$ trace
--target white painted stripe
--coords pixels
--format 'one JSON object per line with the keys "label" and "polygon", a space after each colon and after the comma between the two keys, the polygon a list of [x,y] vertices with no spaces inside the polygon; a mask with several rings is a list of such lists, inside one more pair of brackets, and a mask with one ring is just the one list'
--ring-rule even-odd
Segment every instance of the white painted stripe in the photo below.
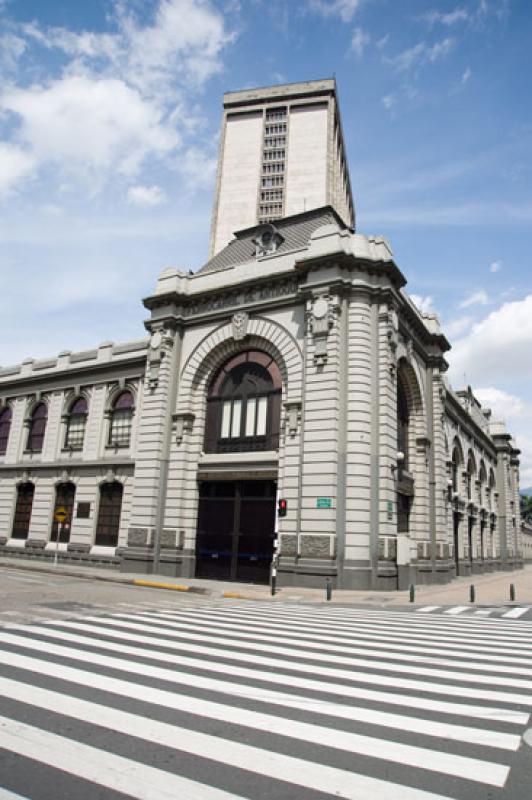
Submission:
{"label": "white painted stripe", "polygon": [[[355,632],[348,636],[347,634],[335,636],[333,642],[349,644],[349,653],[366,655],[375,653],[382,658],[397,659],[397,655],[390,651],[397,650],[402,660],[423,662],[423,659],[407,655],[410,653],[424,653],[441,655],[441,648],[452,647],[452,652],[443,654],[453,656],[446,663],[456,665],[456,657],[462,657],[472,660],[477,660],[521,664],[531,667],[531,658],[516,658],[499,655],[498,648],[494,651],[498,655],[492,655],[483,651],[479,654],[479,646],[473,646],[473,652],[468,652],[467,646],[450,644],[450,636],[447,634],[438,639],[438,647],[432,641],[426,646],[416,646],[411,644],[411,640],[400,637],[393,637],[399,644],[394,643],[388,634],[383,634],[379,640],[376,633],[369,636]],[[192,622],[192,627],[184,625],[181,621],[184,615],[170,616],[162,612],[150,614],[142,612],[134,615],[117,614],[112,617],[139,620],[146,620],[161,626],[176,628],[188,627],[192,630],[205,630],[206,627],[202,620],[197,620],[192,617],[185,617]],[[317,641],[331,641],[331,637],[321,637],[316,635],[317,631],[321,630],[321,626],[300,625],[285,625],[280,629],[285,633],[295,631],[303,646],[306,641],[313,643]],[[271,629],[271,627],[258,624],[248,629],[250,638],[257,638],[255,631],[262,633]],[[231,631],[244,629],[244,625],[226,624],[225,628]],[[209,626],[218,626],[217,618],[211,616],[206,619]],[[352,644],[359,639],[364,639],[364,647],[358,648]],[[515,669],[516,674],[532,674],[532,670]],[[444,660],[439,661],[428,658],[427,663],[445,663]],[[343,652],[345,648],[335,647],[329,649]],[[310,629],[308,634],[299,633],[306,628]],[[481,669],[475,665],[469,664],[470,668]],[[330,633],[330,625],[324,629]],[[515,671],[510,668],[507,672]],[[273,630],[280,630],[276,626]]]}
{"label": "white painted stripe", "polygon": [[[384,657],[388,656],[392,659],[400,660],[403,656],[403,652],[435,654],[439,655],[449,638],[439,646],[423,646],[417,647],[410,644],[407,639],[398,639],[398,643],[394,643],[386,636],[385,642],[380,641],[374,637],[369,638],[361,636],[363,643],[367,640],[379,657]],[[475,647],[473,653],[462,647],[458,650],[454,649],[450,652],[443,650],[445,654],[451,656],[453,665],[455,657],[459,656],[471,661],[491,662],[495,663],[500,662],[530,666],[531,658],[517,658],[513,656],[495,655],[483,651],[479,654],[479,648]],[[170,624],[151,629],[162,635],[171,635],[175,638],[184,638],[195,641],[199,640],[207,642],[219,643],[220,637],[207,634],[189,633],[182,633]],[[137,615],[126,617],[122,623],[110,622],[110,617],[85,617],[80,621],[83,625],[83,630],[87,629],[86,620],[96,621],[101,623],[115,625],[119,624],[126,628],[130,627],[129,619],[153,622],[157,622],[157,617],[142,615]],[[68,627],[79,629],[81,625],[72,623],[67,620],[63,620],[58,624],[61,628]],[[350,647],[346,652],[353,653],[359,652],[365,654],[369,652],[368,645],[361,648]],[[188,630],[202,632],[205,628],[199,624],[186,626]],[[313,656],[317,660],[330,660],[318,655]],[[254,648],[254,642],[246,643],[247,648]],[[471,663],[469,668],[480,669],[481,667]],[[341,659],[336,663],[350,663],[344,659]],[[238,646],[242,646],[242,641],[232,642]],[[527,674],[526,670],[522,673],[521,669],[517,669],[518,674]],[[329,652],[338,652],[337,648],[331,648]],[[302,657],[306,657],[304,651],[299,651]],[[140,626],[141,630],[147,623]],[[294,655],[294,651],[289,652]],[[54,625],[53,621],[50,626]]]}
{"label": "white painted stripe", "polygon": [[[358,800],[362,796],[378,800],[387,800],[391,797],[400,797],[406,800],[447,800],[439,795],[287,756],[195,732],[114,710],[69,698],[78,712],[78,718],[159,744],[280,780],[350,800]],[[0,729],[0,745],[5,742],[12,745],[9,749],[48,764],[143,800],[199,800],[237,800],[237,796],[151,767],[146,767],[131,761],[20,723],[10,723],[10,730],[6,734]],[[154,785],[139,786],[139,778],[145,775],[149,779],[154,775]],[[60,695],[55,695],[59,700],[62,713],[71,716]],[[102,779],[99,757],[100,753],[102,757],[105,783]],[[70,744],[64,759],[62,742]],[[134,774],[126,772],[130,763],[135,767]],[[117,778],[121,781],[121,789],[113,785]],[[82,759],[90,760],[85,767]],[[120,768],[127,774],[120,776]],[[37,753],[30,752],[33,745]],[[97,711],[101,716],[94,718]]]}
{"label": "white painted stripe", "polygon": [[460,614],[466,611],[470,608],[472,607],[469,606],[456,606],[445,610],[443,613],[450,615],[455,615]]}
{"label": "white painted stripe", "polygon": [[417,609],[417,612],[422,613],[427,613],[432,612],[440,608],[441,608],[441,606],[435,605],[433,606],[428,606],[422,607]]}
{"label": "white painted stripe", "polygon": [[[104,633],[110,634],[117,639],[162,647],[182,653],[183,649],[193,652],[206,655],[210,664],[213,657],[226,658],[275,668],[278,674],[287,668],[295,672],[344,679],[352,679],[352,670],[340,667],[332,668],[296,662],[292,659],[288,661],[259,655],[255,652],[251,660],[249,652],[204,646],[187,642],[173,642],[154,637],[137,635],[118,630],[108,631],[97,626],[84,625],[83,631],[93,632],[99,637]],[[419,708],[425,711],[434,711],[449,714],[504,722],[521,725],[527,724],[530,715],[509,709],[449,702],[404,694],[399,695],[391,692],[383,692],[342,684],[345,696],[389,704]],[[61,638],[62,632],[52,630],[47,627],[41,631],[47,636]],[[195,640],[202,641],[211,640],[219,644],[219,638],[194,636]],[[259,646],[258,652],[272,652],[272,648]],[[68,622],[68,626],[78,630],[79,626],[74,622]],[[101,646],[101,638],[97,641],[91,640],[94,646]],[[223,669],[233,669],[224,664]],[[322,657],[322,661],[329,661],[327,657]],[[235,642],[239,647],[242,642]],[[293,651],[287,650],[288,656]],[[60,627],[65,627],[66,621]]]}
{"label": "white painted stripe", "polygon": [[[360,708],[333,702],[324,707],[320,701],[318,712],[343,719],[452,740],[517,751],[520,744],[519,736],[492,731]],[[122,654],[151,659],[183,669],[184,667],[202,669],[227,675],[228,669],[227,664],[219,664],[211,660],[206,664],[204,659],[196,659],[180,655],[177,663],[175,656],[156,652],[152,649],[143,649],[110,643],[96,642],[85,637],[71,635],[70,640],[77,643],[90,644]],[[349,687],[285,675],[278,675],[254,669],[231,666],[229,677],[249,678],[327,694],[335,694],[345,697],[350,696]],[[250,687],[245,687],[243,696],[264,702],[305,711],[314,711],[312,699],[305,697]],[[177,677],[178,682],[198,688],[205,688],[242,697],[240,684],[195,676],[191,679]],[[87,661],[86,652],[73,650],[67,647],[55,646],[45,642],[36,641],[29,646],[41,652]],[[110,659],[103,665],[127,671],[129,662]],[[9,635],[6,641],[11,644],[28,646],[28,638]]]}
{"label": "white painted stripe", "polygon": [[353,624],[374,625],[377,618],[380,625],[403,629],[407,623],[409,629],[427,631],[451,629],[465,633],[470,631],[481,636],[489,632],[490,636],[499,636],[505,639],[527,640],[528,630],[532,628],[532,623],[524,621],[505,623],[499,618],[488,621],[476,619],[470,615],[451,617],[442,614],[434,615],[429,622],[421,616],[405,612],[377,611],[373,609],[364,609],[357,612],[346,609],[344,614],[331,614],[328,610],[312,611],[302,611],[298,608],[290,611],[277,605],[274,609],[258,608],[254,605],[245,607],[240,604],[237,606],[213,607],[210,613],[208,607],[203,605],[199,608],[187,608],[182,610],[203,614],[208,613],[242,614],[259,616],[263,618],[274,617],[278,620],[303,621],[326,624],[331,622],[340,627],[348,627]]}
{"label": "white painted stripe", "polygon": [[494,609],[479,609],[472,612],[477,616],[490,616],[494,611]]}
{"label": "white painted stripe", "polygon": [[[323,629],[329,634],[331,630],[330,624],[323,628],[317,625],[303,625],[289,622],[285,623],[276,620],[267,624],[253,620],[246,616],[240,618],[238,629],[242,631],[251,631],[267,632],[283,637],[288,632],[296,639],[334,643],[350,642],[355,638],[383,639],[384,633],[388,639],[406,638],[411,641],[428,642],[436,642],[441,646],[451,648],[458,646],[478,651],[479,647],[488,647],[493,653],[507,653],[522,654],[529,651],[532,656],[532,646],[529,635],[522,641],[510,641],[511,647],[507,647],[508,642],[502,637],[486,637],[464,631],[458,635],[452,634],[453,642],[448,645],[450,632],[446,631],[419,634],[406,626],[401,626],[400,637],[396,636],[396,630],[389,631],[381,623],[377,628],[374,622],[358,623],[356,627],[350,628],[348,632],[343,632],[335,623],[335,635],[323,635],[319,631]],[[162,612],[155,614],[143,612],[137,614],[117,613],[110,616],[128,619],[145,618],[153,619],[166,620],[182,628],[187,621],[203,627],[207,624],[215,624],[219,628],[234,629],[236,620],[233,616],[209,614],[201,617],[188,612],[182,612],[178,615]]]}
{"label": "white painted stripe", "polygon": [[22,795],[14,793],[6,789],[0,788],[0,800],[28,800],[28,798],[22,796]]}
{"label": "white painted stripe", "polygon": [[96,784],[141,800],[174,800],[178,797],[188,800],[197,800],[198,796],[205,800],[238,800],[235,795],[134,761],[30,726],[0,716],[0,747]]}
{"label": "white painted stripe", "polygon": [[[494,680],[491,676],[481,675],[469,672],[460,672],[456,670],[446,670],[435,668],[423,667],[411,664],[401,664],[373,659],[356,658],[350,657],[350,664],[354,667],[385,670],[391,672],[402,674],[414,674],[432,678],[441,678],[447,680],[481,684],[492,685]],[[308,650],[298,654],[306,657],[306,653],[314,650],[329,651],[329,647],[322,642],[330,640],[334,641],[334,637],[316,637],[316,641],[312,642],[308,639],[302,643],[301,638],[295,634],[290,637],[282,637],[282,643],[301,647],[304,643]],[[525,690],[532,690],[532,681],[506,677],[498,677],[496,682],[500,685]],[[233,626],[220,623],[215,626],[203,626],[208,630],[215,631],[219,629],[223,631],[229,629],[232,635],[238,638],[243,638],[250,633],[242,634],[238,631],[234,631]],[[253,631],[252,638],[263,641],[272,641],[272,637],[259,635]],[[334,647],[335,652],[343,652],[352,653],[352,648],[340,647]],[[529,698],[532,705],[532,691]],[[188,627],[177,624],[173,623],[179,627]]]}
{"label": "white painted stripe", "polygon": [[[166,691],[57,664],[6,652],[0,652],[0,662],[19,669],[28,670],[85,686],[173,709],[178,711],[267,732],[322,746],[422,769],[429,770],[492,785],[503,786],[510,768],[505,765],[400,743],[357,734],[243,709],[174,692]],[[171,671],[146,666],[130,664],[130,672],[150,677]],[[328,706],[322,701],[312,701],[313,711],[319,711],[319,705]],[[263,690],[254,688],[255,698],[259,700]],[[174,682],[179,683],[180,675]]]}
{"label": "white painted stripe", "polygon": [[[405,622],[394,622],[390,624],[384,620],[378,621],[378,635],[393,635],[400,634],[415,639],[443,639],[446,634],[452,632],[455,640],[474,644],[491,645],[497,648],[512,646],[532,653],[532,645],[528,631],[523,632],[519,635],[498,630],[492,631],[490,627],[492,620],[476,620],[477,625],[489,626],[480,632],[472,628],[460,626],[455,630],[448,625],[441,629],[428,622],[426,617],[409,614],[409,619],[420,620],[416,628]],[[263,615],[241,612],[235,610],[205,613],[201,610],[195,611],[184,609],[177,613],[162,611],[156,614],[173,620],[219,621],[228,621],[240,619],[244,623],[265,629],[276,629],[282,632],[287,629],[294,628],[298,630],[331,633],[331,622],[320,620],[283,619],[269,616],[266,620]],[[374,619],[361,619],[351,623],[334,622],[335,637],[342,639],[351,638],[354,632],[368,632],[376,636],[377,627]],[[452,617],[448,619],[451,624],[456,620],[463,623],[463,618]],[[429,619],[441,619],[444,615],[434,615]],[[468,618],[475,623],[475,618],[471,614]],[[139,612],[149,616],[149,612]],[[523,625],[523,622],[513,624]]]}
{"label": "white painted stripe", "polygon": [[505,618],[517,618],[522,616],[530,609],[527,607],[522,608],[520,607],[516,607],[507,612],[501,615]]}
{"label": "white painted stripe", "polygon": [[[494,626],[495,621],[501,623],[501,620],[479,620],[470,615],[464,617],[441,614],[431,616],[430,621],[423,617],[403,612],[401,619],[388,619],[386,611],[378,619],[380,628],[392,631],[405,631],[416,634],[441,634],[451,631],[463,636],[472,637],[481,641],[501,642],[505,644],[525,644],[532,651],[528,629],[523,629],[524,622],[514,622],[509,631],[504,623]],[[182,616],[206,619],[214,618],[219,619],[242,619],[262,625],[266,622],[283,627],[296,624],[304,628],[310,627],[328,631],[333,622],[335,630],[345,635],[361,628],[375,629],[375,616],[369,617],[364,614],[349,619],[339,618],[329,620],[321,616],[277,615],[252,609],[248,611],[237,608],[209,610],[199,607],[195,609],[187,608],[172,611],[160,610],[163,615],[178,618]],[[473,605],[466,609],[475,610]]]}

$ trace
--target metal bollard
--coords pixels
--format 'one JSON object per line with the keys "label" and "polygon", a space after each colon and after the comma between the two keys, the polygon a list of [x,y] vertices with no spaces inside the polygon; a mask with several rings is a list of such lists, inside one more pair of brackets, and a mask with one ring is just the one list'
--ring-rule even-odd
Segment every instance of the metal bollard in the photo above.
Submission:
{"label": "metal bollard", "polygon": [[510,585],[510,601],[513,602],[514,602],[516,598],[515,586],[512,582]]}
{"label": "metal bollard", "polygon": [[276,568],[273,568],[271,574],[271,596],[275,596],[276,592]]}
{"label": "metal bollard", "polygon": [[473,603],[475,602],[475,587],[474,585],[470,585],[470,602]]}
{"label": "metal bollard", "polygon": [[413,584],[410,585],[409,596],[409,600],[411,603],[415,602],[415,585]]}
{"label": "metal bollard", "polygon": [[332,582],[330,578],[327,578],[326,583],[326,601],[330,601],[332,597]]}

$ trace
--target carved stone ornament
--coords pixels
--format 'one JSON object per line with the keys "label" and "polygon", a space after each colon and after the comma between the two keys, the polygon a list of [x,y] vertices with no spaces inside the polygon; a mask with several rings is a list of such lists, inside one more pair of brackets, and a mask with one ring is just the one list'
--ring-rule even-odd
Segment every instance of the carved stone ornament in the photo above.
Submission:
{"label": "carved stone ornament", "polygon": [[306,314],[308,330],[314,338],[314,361],[317,366],[323,366],[327,361],[328,356],[327,349],[327,339],[330,329],[334,326],[335,312],[339,308],[338,303],[334,304],[330,296],[321,294],[315,297],[307,302],[307,310]]}
{"label": "carved stone ornament", "polygon": [[231,321],[232,327],[233,340],[238,341],[242,340],[246,337],[248,328],[249,316],[245,311],[238,311],[233,316]]}
{"label": "carved stone ornament", "polygon": [[159,378],[159,374],[161,363],[165,355],[165,346],[172,345],[172,338],[170,334],[163,329],[155,329],[152,333],[149,345],[148,362],[148,384],[150,389],[154,389],[158,386]]}
{"label": "carved stone ornament", "polygon": [[293,437],[297,435],[298,430],[301,418],[301,414],[302,404],[300,399],[295,401],[288,401],[284,404],[286,412],[286,431],[289,437]]}
{"label": "carved stone ornament", "polygon": [[173,415],[173,419],[175,426],[175,438],[178,445],[182,443],[184,436],[192,431],[195,417],[192,413],[184,412],[186,413],[177,413]]}

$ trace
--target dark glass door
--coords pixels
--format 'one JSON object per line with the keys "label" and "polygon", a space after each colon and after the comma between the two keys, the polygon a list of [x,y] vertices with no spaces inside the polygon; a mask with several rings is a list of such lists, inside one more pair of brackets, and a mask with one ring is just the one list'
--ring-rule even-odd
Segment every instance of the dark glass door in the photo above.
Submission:
{"label": "dark glass door", "polygon": [[268,583],[273,550],[276,487],[273,481],[215,481],[200,483],[200,490],[196,553],[196,575],[200,577]]}
{"label": "dark glass door", "polygon": [[459,541],[459,529],[460,517],[457,512],[453,512],[453,530],[454,556],[456,568],[456,576],[460,576],[460,564]]}

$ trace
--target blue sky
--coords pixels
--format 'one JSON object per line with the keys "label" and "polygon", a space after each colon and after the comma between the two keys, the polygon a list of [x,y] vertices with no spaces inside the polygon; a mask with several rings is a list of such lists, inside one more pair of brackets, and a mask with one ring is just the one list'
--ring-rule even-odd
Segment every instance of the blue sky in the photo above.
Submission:
{"label": "blue sky", "polygon": [[104,340],[120,341],[142,336],[145,313],[139,299],[152,291],[158,273],[168,266],[196,270],[206,259],[222,94],[227,90],[336,75],[360,233],[386,234],[418,305],[438,313],[452,345],[450,377],[455,388],[470,382],[483,401],[506,419],[523,450],[522,485],[532,486],[532,288],[530,278],[532,234],[532,106],[530,94],[532,6],[528,0],[242,0],[94,0],[86,4],[57,0],[0,0],[0,365],[93,346]]}

